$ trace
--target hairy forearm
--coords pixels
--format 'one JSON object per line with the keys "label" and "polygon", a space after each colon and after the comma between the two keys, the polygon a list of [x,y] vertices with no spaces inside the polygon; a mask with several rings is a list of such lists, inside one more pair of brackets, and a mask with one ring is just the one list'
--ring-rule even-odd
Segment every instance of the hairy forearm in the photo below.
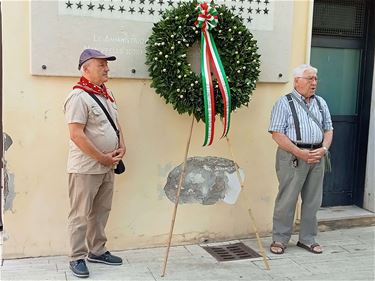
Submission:
{"label": "hairy forearm", "polygon": [[280,148],[297,156],[299,154],[300,150],[294,143],[292,143],[290,139],[284,134],[277,132],[273,132],[272,135],[272,137],[276,143],[277,143]]}
{"label": "hairy forearm", "polygon": [[331,131],[325,131],[322,146],[328,149],[330,148],[332,142],[333,136],[333,131],[329,130]]}
{"label": "hairy forearm", "polygon": [[85,134],[83,130],[79,130],[75,128],[71,128],[70,131],[70,137],[71,139],[83,153],[100,162],[102,159],[104,155],[101,151],[99,151]]}

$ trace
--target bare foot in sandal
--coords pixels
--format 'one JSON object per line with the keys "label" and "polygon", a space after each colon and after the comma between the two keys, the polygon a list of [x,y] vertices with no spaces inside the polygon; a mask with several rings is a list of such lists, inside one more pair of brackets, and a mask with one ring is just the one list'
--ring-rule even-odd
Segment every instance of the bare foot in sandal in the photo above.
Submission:
{"label": "bare foot in sandal", "polygon": [[270,251],[274,254],[283,254],[285,250],[286,247],[285,247],[283,243],[279,242],[276,242],[274,240],[270,246]]}
{"label": "bare foot in sandal", "polygon": [[307,250],[315,254],[321,254],[323,251],[322,247],[317,243],[313,243],[312,245],[306,245],[298,241],[297,244],[297,246]]}

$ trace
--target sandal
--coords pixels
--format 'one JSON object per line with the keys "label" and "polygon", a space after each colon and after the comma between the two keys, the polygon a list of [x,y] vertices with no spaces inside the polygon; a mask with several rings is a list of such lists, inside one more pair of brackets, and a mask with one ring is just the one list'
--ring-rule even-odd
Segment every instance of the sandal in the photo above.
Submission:
{"label": "sandal", "polygon": [[309,246],[302,243],[298,241],[297,244],[297,246],[307,250],[315,254],[320,254],[324,252],[321,250],[319,251],[314,248],[319,247],[321,246],[317,243],[313,243],[313,244]]}
{"label": "sandal", "polygon": [[[286,247],[280,242],[276,242],[274,240],[270,246],[270,252],[274,254],[283,254],[285,250]],[[272,249],[272,248],[276,248],[277,250]]]}

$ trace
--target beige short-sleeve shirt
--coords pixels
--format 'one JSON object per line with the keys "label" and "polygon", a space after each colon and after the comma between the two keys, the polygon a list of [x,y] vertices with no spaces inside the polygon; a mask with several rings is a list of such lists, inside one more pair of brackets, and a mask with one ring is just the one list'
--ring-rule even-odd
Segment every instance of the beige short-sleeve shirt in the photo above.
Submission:
{"label": "beige short-sleeve shirt", "polygon": [[[96,148],[104,153],[112,152],[118,148],[118,138],[114,129],[111,125],[102,109],[92,97],[90,97],[88,93],[80,89],[74,89],[68,96],[64,104],[64,112],[68,124],[73,123],[85,124],[84,131],[86,135],[96,147]],[[96,160],[81,151],[72,140],[69,140],[69,152],[67,166],[67,173],[94,174],[103,174],[114,168],[102,165]],[[117,117],[117,107],[115,102],[112,102],[101,96],[97,95],[99,99],[106,108],[118,128]]]}

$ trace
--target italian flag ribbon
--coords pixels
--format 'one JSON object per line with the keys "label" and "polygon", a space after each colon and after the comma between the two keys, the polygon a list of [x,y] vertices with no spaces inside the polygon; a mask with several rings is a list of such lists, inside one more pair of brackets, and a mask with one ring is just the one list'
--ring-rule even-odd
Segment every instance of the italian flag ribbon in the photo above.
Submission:
{"label": "italian flag ribbon", "polygon": [[197,21],[195,22],[195,26],[201,29],[201,70],[203,90],[205,111],[205,140],[203,146],[210,145],[212,144],[214,136],[215,110],[214,89],[211,74],[210,64],[212,67],[217,80],[218,84],[223,100],[224,108],[224,127],[222,137],[227,136],[229,130],[230,124],[231,100],[229,84],[219,55],[212,34],[209,32],[218,24],[218,13],[214,6],[205,2],[198,5],[196,9],[197,9],[199,13]]}

